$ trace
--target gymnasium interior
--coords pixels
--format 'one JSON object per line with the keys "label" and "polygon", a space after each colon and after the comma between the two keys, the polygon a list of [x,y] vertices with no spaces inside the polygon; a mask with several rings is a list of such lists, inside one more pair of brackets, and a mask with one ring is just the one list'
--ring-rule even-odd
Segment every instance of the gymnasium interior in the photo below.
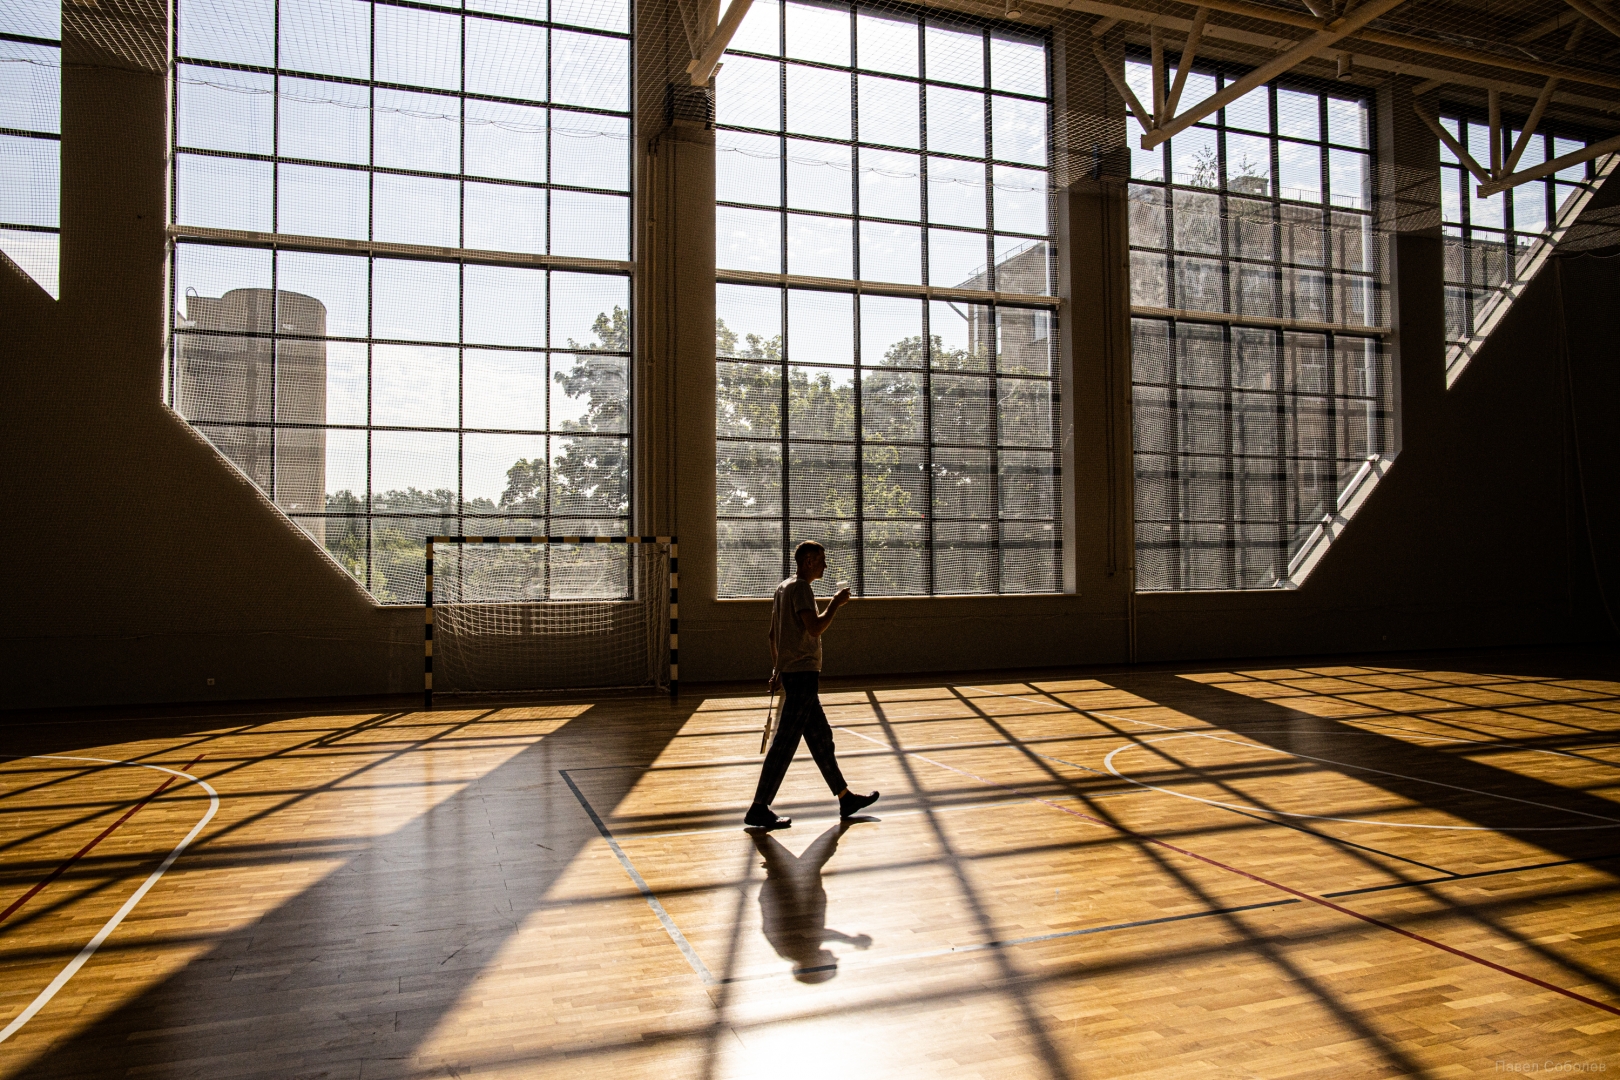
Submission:
{"label": "gymnasium interior", "polygon": [[[0,458],[10,528],[0,647],[0,1077],[744,1078],[1463,1077],[1620,1070],[1620,51],[1620,3],[1593,0],[0,0]],[[802,745],[772,806],[792,828],[744,828],[767,745],[790,715],[773,683],[773,596],[805,540],[825,547],[820,603],[850,594],[824,635],[819,697],[849,788],[882,798],[846,817]]]}

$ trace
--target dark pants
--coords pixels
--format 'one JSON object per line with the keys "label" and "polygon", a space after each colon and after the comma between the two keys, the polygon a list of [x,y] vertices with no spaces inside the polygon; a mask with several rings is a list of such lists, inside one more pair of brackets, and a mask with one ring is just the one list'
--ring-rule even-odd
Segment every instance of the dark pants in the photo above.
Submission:
{"label": "dark pants", "polygon": [[773,802],[802,738],[807,744],[832,794],[837,795],[845,789],[846,784],[835,758],[833,736],[818,697],[819,672],[786,672],[780,676],[785,695],[774,739],[767,754],[754,798],[755,803],[767,806]]}

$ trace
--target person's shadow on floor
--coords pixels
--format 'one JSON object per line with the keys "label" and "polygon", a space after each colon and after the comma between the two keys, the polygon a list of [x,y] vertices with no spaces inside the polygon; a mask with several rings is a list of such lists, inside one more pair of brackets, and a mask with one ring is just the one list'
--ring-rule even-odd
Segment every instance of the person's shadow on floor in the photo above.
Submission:
{"label": "person's shadow on floor", "polygon": [[821,869],[836,851],[839,840],[853,822],[841,821],[818,837],[800,856],[795,856],[766,831],[750,833],[767,874],[759,898],[764,934],[777,953],[792,964],[795,979],[809,984],[829,981],[837,975],[837,957],[822,946],[828,941],[838,941],[865,950],[873,942],[869,935],[850,936],[826,927],[827,896],[821,880]]}

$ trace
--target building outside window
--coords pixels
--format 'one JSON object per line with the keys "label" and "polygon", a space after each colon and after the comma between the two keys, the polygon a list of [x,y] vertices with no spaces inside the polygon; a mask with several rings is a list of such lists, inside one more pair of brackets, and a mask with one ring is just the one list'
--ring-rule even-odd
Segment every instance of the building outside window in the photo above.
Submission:
{"label": "building outside window", "polygon": [[718,575],[720,596],[764,596],[790,569],[789,551],[801,540],[819,539],[830,551],[826,590],[845,582],[859,595],[1052,592],[1061,588],[1054,232],[1049,164],[1050,108],[1047,42],[1027,29],[930,13],[846,3],[777,3],[756,0],[727,52],[717,80],[717,461]]}
{"label": "building outside window", "polygon": [[[1137,587],[1144,591],[1287,588],[1310,545],[1368,464],[1393,455],[1393,390],[1388,350],[1384,247],[1372,221],[1371,108],[1363,96],[1280,83],[1258,88],[1149,152],[1136,147],[1141,129],[1131,120],[1133,159],[1130,211]],[[1205,99],[1241,74],[1201,68],[1190,75],[1182,102]],[[1126,77],[1141,100],[1152,101],[1150,64],[1129,60]]]}
{"label": "building outside window", "polygon": [[59,298],[61,33],[59,0],[10,0],[0,8],[0,253],[54,298]]}
{"label": "building outside window", "polygon": [[585,0],[474,0],[462,7],[339,0],[178,0],[175,26],[174,335],[167,393],[171,404],[382,602],[421,602],[423,537],[434,534],[624,534],[629,530],[630,464],[630,45],[628,5]]}
{"label": "building outside window", "polygon": [[[1596,162],[1582,163],[1543,179],[1531,181],[1483,200],[1477,197],[1478,182],[1445,144],[1441,143],[1442,227],[1445,240],[1444,271],[1447,339],[1455,346],[1465,346],[1488,333],[1494,322],[1490,313],[1511,303],[1517,285],[1525,284],[1540,266],[1561,219],[1590,193]],[[1522,171],[1585,147],[1586,141],[1543,129],[1533,134],[1515,168]],[[1441,123],[1479,164],[1488,167],[1491,160],[1489,123],[1460,116],[1441,117]],[[1520,130],[1510,129],[1510,139],[1516,144]]]}

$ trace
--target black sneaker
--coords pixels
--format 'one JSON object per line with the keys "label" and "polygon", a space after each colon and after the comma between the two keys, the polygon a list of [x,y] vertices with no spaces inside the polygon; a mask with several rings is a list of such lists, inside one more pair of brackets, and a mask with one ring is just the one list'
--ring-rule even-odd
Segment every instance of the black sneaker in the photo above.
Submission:
{"label": "black sneaker", "polygon": [[776,815],[770,808],[756,803],[751,806],[745,816],[745,826],[762,829],[767,831],[791,827],[791,818]]}
{"label": "black sneaker", "polygon": [[851,818],[878,800],[880,793],[874,791],[867,795],[861,795],[849,792],[839,798],[840,817],[844,819]]}

